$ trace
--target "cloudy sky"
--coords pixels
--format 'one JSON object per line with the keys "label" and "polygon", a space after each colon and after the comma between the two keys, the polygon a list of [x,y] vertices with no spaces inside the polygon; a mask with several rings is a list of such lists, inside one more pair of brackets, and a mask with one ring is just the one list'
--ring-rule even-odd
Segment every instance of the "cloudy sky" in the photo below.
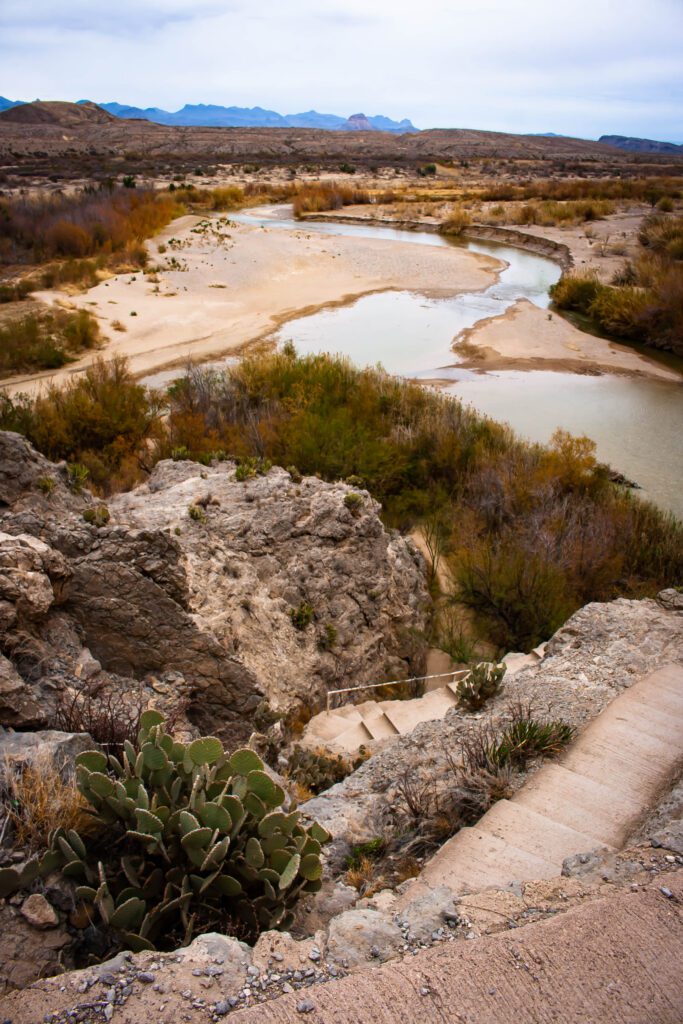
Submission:
{"label": "cloudy sky", "polygon": [[551,131],[586,137],[615,133],[683,141],[683,0],[417,0],[128,0],[0,0],[0,93],[12,99],[94,99],[176,110],[186,102],[265,107],[284,113],[315,109],[346,115],[356,112],[411,118],[418,127],[468,127],[519,132]]}

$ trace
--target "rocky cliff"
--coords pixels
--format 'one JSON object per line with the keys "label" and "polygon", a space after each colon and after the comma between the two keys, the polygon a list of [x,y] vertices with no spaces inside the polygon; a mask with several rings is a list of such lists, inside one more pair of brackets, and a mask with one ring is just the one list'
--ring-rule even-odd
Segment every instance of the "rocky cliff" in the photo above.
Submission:
{"label": "rocky cliff", "polygon": [[[420,672],[425,654],[419,636],[426,623],[429,604],[421,557],[409,541],[382,527],[378,505],[363,491],[360,502],[344,502],[350,488],[308,477],[296,484],[282,468],[240,483],[229,461],[206,468],[191,462],[160,462],[146,485],[108,501],[109,522],[99,528],[87,520],[101,504],[87,492],[75,493],[66,466],[49,463],[17,434],[0,433],[0,722],[20,729],[45,727],[61,695],[83,685],[129,693],[142,686],[164,709],[185,698],[189,723],[233,742],[246,737],[254,728],[254,711],[265,702],[277,713],[305,715],[322,702],[328,689]],[[311,622],[294,624],[291,613],[306,605]]]}

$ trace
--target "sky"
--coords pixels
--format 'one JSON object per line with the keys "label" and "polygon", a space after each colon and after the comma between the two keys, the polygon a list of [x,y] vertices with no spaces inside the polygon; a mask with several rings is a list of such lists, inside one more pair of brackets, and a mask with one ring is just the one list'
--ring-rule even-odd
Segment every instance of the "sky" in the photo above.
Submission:
{"label": "sky", "polygon": [[0,94],[13,99],[88,99],[175,110],[187,103],[260,106],[290,114],[311,109],[345,116],[357,112],[410,118],[417,127],[462,127],[515,132],[554,132],[593,139],[602,134],[621,134],[683,142],[683,0],[410,0],[133,0],[0,0]]}

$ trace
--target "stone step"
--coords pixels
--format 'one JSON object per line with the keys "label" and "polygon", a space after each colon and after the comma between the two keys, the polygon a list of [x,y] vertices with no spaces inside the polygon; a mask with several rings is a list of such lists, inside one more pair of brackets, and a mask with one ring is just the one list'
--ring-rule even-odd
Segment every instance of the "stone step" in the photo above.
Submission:
{"label": "stone step", "polygon": [[683,724],[683,698],[679,699],[676,695],[662,689],[658,695],[657,706],[653,706],[652,702],[638,689],[631,688],[620,695],[621,706],[634,714],[653,716],[657,719],[663,718],[678,724]]}
{"label": "stone step", "polygon": [[670,663],[661,667],[653,672],[645,679],[634,685],[640,687],[642,683],[647,683],[649,688],[655,689],[659,692],[666,690],[683,701],[683,664]]}
{"label": "stone step", "polygon": [[626,837],[639,823],[642,817],[642,806],[640,802],[619,790],[572,771],[563,765],[547,762],[538,773],[530,778],[514,797],[515,803],[581,833],[594,836],[604,844],[618,848],[622,845]]}
{"label": "stone step", "polygon": [[611,710],[611,705],[606,708],[604,714],[613,716],[614,720],[635,731],[659,740],[668,744],[679,744],[683,742],[683,716],[659,711],[642,702],[633,700],[628,703],[622,702],[617,710]]}
{"label": "stone step", "polygon": [[479,826],[461,829],[426,865],[419,880],[428,886],[445,885],[455,892],[477,891],[489,887],[506,888],[511,882],[551,878],[559,874],[557,864],[545,858],[513,846],[505,840],[482,829],[481,822]]}
{"label": "stone step", "polygon": [[373,739],[378,740],[398,736],[398,731],[385,714],[383,710],[379,709],[374,715],[368,715],[364,717],[363,723],[372,735]]}
{"label": "stone step", "polygon": [[636,798],[655,792],[669,781],[675,772],[679,758],[667,756],[667,744],[634,729],[630,729],[620,723],[611,722],[609,733],[596,730],[589,743],[578,743],[563,756],[560,763],[570,770],[616,789],[629,792]]}
{"label": "stone step", "polygon": [[513,846],[555,863],[558,875],[566,857],[600,848],[604,848],[606,844],[597,837],[580,832],[518,803],[513,800],[501,800],[494,804],[479,823],[480,829],[490,832]]}
{"label": "stone step", "polygon": [[441,690],[432,692],[417,700],[393,702],[393,706],[385,707],[384,712],[399,733],[403,735],[409,734],[421,722],[439,719],[454,705],[453,694],[446,696]]}
{"label": "stone step", "polygon": [[330,747],[341,752],[349,753],[355,752],[362,746],[372,742],[373,736],[365,724],[361,721],[352,725],[346,730],[337,735],[335,739],[329,742]]}
{"label": "stone step", "polygon": [[322,713],[314,718],[307,726],[305,732],[305,738],[307,745],[314,739],[322,742],[335,739],[340,733],[347,730],[350,724],[349,720],[341,716],[338,716],[332,713]]}

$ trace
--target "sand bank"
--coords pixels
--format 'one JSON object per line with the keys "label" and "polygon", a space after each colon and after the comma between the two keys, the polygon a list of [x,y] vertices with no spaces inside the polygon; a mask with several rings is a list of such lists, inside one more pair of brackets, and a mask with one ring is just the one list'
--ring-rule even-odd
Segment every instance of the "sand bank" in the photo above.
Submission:
{"label": "sand bank", "polygon": [[584,373],[598,373],[603,372],[645,376],[662,380],[681,381],[680,374],[626,346],[581,331],[555,312],[539,308],[528,301],[522,300],[514,304],[503,316],[484,320],[461,335],[453,346],[460,366],[482,370],[540,369]]}
{"label": "sand bank", "polygon": [[147,273],[116,275],[82,295],[69,297],[55,292],[39,293],[41,299],[88,309],[96,315],[108,343],[97,353],[90,353],[61,370],[12,378],[2,384],[8,392],[35,392],[46,380],[63,381],[87,367],[98,355],[127,357],[134,374],[142,376],[167,367],[239,351],[244,345],[269,333],[291,318],[381,290],[410,290],[434,297],[481,290],[494,282],[502,264],[497,260],[455,248],[419,245],[387,240],[315,234],[304,229],[293,231],[232,223],[215,215],[211,218],[182,217],[149,243],[150,263]]}

